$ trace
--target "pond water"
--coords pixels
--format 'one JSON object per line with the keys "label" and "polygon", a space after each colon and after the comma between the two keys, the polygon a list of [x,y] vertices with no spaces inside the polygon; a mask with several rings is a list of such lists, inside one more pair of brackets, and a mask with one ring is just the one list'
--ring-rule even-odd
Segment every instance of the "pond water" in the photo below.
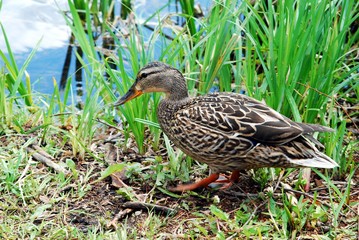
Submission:
{"label": "pond water", "polygon": [[[27,71],[30,75],[34,90],[41,93],[50,94],[53,90],[53,78],[59,83],[61,78],[62,70],[71,33],[60,11],[68,10],[67,0],[12,0],[10,1],[3,1],[0,13],[0,22],[4,28],[12,50],[15,56],[18,67],[22,65],[32,50],[38,45],[38,50],[28,66]],[[153,0],[149,1],[143,0],[136,0],[134,3],[134,9],[137,19],[141,18],[145,19],[151,15],[168,1]],[[171,1],[170,6],[162,11],[160,15],[164,15],[171,11],[175,11],[175,1]],[[0,36],[0,48],[3,52],[7,53],[4,37],[1,31]],[[208,9],[210,1],[199,1],[203,10]],[[120,1],[116,1],[115,12],[119,12]],[[70,67],[70,75],[75,71],[74,62]],[[3,65],[2,59],[0,60],[0,69]]]}

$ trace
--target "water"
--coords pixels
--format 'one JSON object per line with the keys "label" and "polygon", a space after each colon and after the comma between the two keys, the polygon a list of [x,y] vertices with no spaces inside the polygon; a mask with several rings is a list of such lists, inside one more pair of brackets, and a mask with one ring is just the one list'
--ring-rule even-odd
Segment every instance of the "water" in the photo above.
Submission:
{"label": "water", "polygon": [[[61,78],[62,70],[71,32],[64,19],[61,12],[69,9],[66,0],[5,0],[3,3],[0,13],[0,21],[4,28],[10,43],[11,49],[15,56],[18,67],[22,65],[31,51],[40,42],[38,50],[28,66],[27,71],[30,75],[34,90],[46,94],[51,94],[53,90],[53,78],[59,83]],[[136,19],[140,22],[150,16],[157,10],[167,3],[166,1],[154,0],[149,1],[145,0],[135,0],[134,5]],[[170,11],[175,13],[176,7],[173,0],[169,7],[164,8],[160,14],[160,18]],[[7,52],[3,34],[0,32],[0,48],[3,52]],[[209,7],[209,1],[200,1],[202,8],[205,9]],[[115,7],[115,14],[119,12],[120,1],[117,1]],[[73,60],[70,69],[69,74],[73,74],[75,68]],[[0,68],[4,64],[0,62]],[[150,35],[151,31],[146,34]],[[75,59],[74,55],[71,59]]]}
{"label": "water", "polygon": [[[32,81],[35,90],[44,93],[51,93],[53,90],[53,83],[52,78],[60,80],[62,66],[65,56],[69,37],[71,33],[60,11],[68,9],[67,0],[60,0],[56,1],[46,0],[12,0],[10,1],[3,1],[3,5],[0,14],[0,21],[4,28],[11,47],[11,51],[14,53],[17,64],[20,68],[31,51],[39,44],[39,48],[27,69]],[[3,52],[7,53],[5,42],[3,34],[0,34],[0,48]],[[0,66],[4,65],[1,61]]]}

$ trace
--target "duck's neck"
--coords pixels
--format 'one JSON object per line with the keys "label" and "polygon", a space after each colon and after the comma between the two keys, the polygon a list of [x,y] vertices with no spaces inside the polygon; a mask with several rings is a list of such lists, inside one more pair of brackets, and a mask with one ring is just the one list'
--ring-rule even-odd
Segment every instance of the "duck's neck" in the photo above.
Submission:
{"label": "duck's neck", "polygon": [[166,117],[171,118],[174,113],[184,105],[186,105],[190,99],[187,91],[176,91],[178,92],[167,93],[165,97],[161,100],[157,110],[158,115],[160,115],[165,118],[161,120],[167,120]]}
{"label": "duck's neck", "polygon": [[165,100],[169,101],[178,102],[176,101],[181,101],[188,98],[189,97],[187,89],[176,89],[172,88],[170,92],[166,94]]}
{"label": "duck's neck", "polygon": [[171,97],[167,97],[161,100],[158,106],[157,111],[158,120],[162,130],[170,138],[173,134],[173,129],[171,129],[173,124],[174,119],[176,119],[176,114],[179,110],[184,108],[191,100],[192,99],[188,97],[188,93],[187,96],[185,95],[174,97],[176,95],[171,95]]}

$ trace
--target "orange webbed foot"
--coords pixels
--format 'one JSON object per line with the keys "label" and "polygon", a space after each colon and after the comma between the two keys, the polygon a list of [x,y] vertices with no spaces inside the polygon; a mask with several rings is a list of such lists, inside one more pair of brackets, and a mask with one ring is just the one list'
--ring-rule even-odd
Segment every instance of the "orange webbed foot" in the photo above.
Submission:
{"label": "orange webbed foot", "polygon": [[225,190],[229,188],[234,184],[232,183],[237,183],[239,179],[239,172],[240,171],[236,170],[234,171],[233,171],[230,177],[224,176],[223,175],[224,179],[220,179],[214,182],[215,185],[217,183],[222,185],[219,189],[221,190]]}
{"label": "orange webbed foot", "polygon": [[169,187],[168,190],[174,192],[179,192],[192,191],[199,188],[203,188],[206,187],[212,183],[218,183],[222,184],[221,188],[219,189],[223,190],[228,188],[234,184],[232,183],[238,182],[239,175],[239,171],[235,170],[237,171],[233,171],[230,177],[231,178],[222,179],[218,180],[219,176],[219,174],[218,173],[214,173],[207,177],[197,182],[191,184],[187,184],[179,185],[175,187]]}
{"label": "orange webbed foot", "polygon": [[187,184],[179,185],[175,187],[171,187],[167,189],[170,191],[175,192],[180,192],[191,191],[200,188],[206,187],[211,183],[215,182],[218,179],[219,175],[220,174],[215,173],[213,174],[210,175],[210,176],[199,181],[191,184]]}

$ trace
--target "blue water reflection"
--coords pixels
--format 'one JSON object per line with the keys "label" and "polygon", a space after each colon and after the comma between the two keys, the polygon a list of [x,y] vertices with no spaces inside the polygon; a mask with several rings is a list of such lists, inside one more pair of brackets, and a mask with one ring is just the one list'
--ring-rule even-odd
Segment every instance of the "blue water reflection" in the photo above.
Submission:
{"label": "blue water reflection", "polygon": [[[16,61],[19,67],[23,64],[31,51],[39,42],[39,49],[30,63],[27,69],[36,90],[43,93],[51,93],[53,90],[53,83],[52,78],[60,79],[61,74],[61,70],[66,51],[69,37],[71,33],[59,9],[65,10],[68,9],[67,0],[60,0],[56,1],[50,0],[12,0],[10,1],[4,1],[0,13],[0,21],[4,28],[12,50],[15,55]],[[7,53],[5,42],[3,34],[0,34],[0,48],[3,52]]]}

